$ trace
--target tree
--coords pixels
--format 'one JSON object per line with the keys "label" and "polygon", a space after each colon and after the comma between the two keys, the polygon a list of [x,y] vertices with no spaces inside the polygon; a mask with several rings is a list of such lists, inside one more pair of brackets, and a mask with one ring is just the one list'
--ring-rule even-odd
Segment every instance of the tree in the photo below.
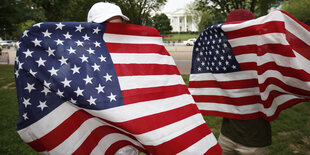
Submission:
{"label": "tree", "polygon": [[122,10],[123,14],[124,14],[130,18],[130,19],[129,23],[133,24],[142,25],[147,25],[147,23],[150,23],[151,17],[151,11],[155,11],[159,10],[161,6],[163,6],[166,2],[168,0],[111,0],[111,2],[115,2],[118,6],[119,5]]}
{"label": "tree", "polygon": [[42,16],[40,16],[40,12],[38,12],[32,9],[30,4],[28,5],[31,0],[0,0],[0,37],[4,39],[11,39],[19,37],[17,36],[12,36],[17,30],[17,25],[21,23],[25,22],[28,20],[35,20],[42,19]]}
{"label": "tree", "polygon": [[204,29],[208,27],[219,23],[223,23],[225,19],[219,12],[214,12],[210,9],[199,9],[198,6],[198,1],[194,1],[193,3],[189,3],[186,7],[186,9],[185,14],[193,17],[193,21],[198,27],[198,31],[200,32],[204,30]]}
{"label": "tree", "polygon": [[162,13],[160,14],[156,14],[156,15],[152,17],[153,24],[151,25],[154,27],[158,30],[161,35],[168,34],[172,29],[171,24],[170,26],[170,21],[166,15]]}
{"label": "tree", "polygon": [[275,7],[280,5],[280,2],[284,1],[282,0],[196,0],[198,3],[197,8],[200,9],[204,10],[202,9],[212,10],[212,12],[220,12],[223,17],[225,17],[232,11],[236,9],[247,9],[251,11],[257,16],[259,16],[266,15],[271,7]]}
{"label": "tree", "polygon": [[282,9],[292,15],[299,20],[304,23],[308,25],[310,25],[310,11],[308,7],[310,6],[310,1],[308,0],[287,0],[289,1],[285,1],[282,5]]}

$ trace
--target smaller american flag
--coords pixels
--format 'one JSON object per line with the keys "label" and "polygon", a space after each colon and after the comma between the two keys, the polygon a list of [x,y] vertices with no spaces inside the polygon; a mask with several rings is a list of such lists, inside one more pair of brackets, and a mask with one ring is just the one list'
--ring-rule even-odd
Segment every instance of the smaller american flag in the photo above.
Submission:
{"label": "smaller american flag", "polygon": [[270,121],[275,120],[281,111],[294,105],[305,101],[309,101],[310,93],[310,59],[309,55],[310,49],[310,27],[300,22],[290,15],[282,11],[275,11],[267,15],[253,20],[228,23],[215,25],[208,28],[201,33],[194,46],[193,53],[191,74],[189,84],[189,89],[198,107],[203,114],[244,120],[262,117]]}

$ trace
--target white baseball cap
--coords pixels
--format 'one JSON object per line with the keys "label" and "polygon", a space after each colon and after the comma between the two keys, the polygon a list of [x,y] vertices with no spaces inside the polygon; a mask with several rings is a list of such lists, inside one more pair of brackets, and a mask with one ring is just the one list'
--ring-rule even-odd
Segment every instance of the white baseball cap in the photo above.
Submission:
{"label": "white baseball cap", "polygon": [[97,2],[99,3],[95,3],[91,8],[88,13],[87,21],[89,22],[100,23],[104,22],[109,19],[116,16],[121,16],[124,20],[129,21],[129,19],[127,16],[123,15],[121,10],[119,6],[115,5],[116,4],[101,2]]}

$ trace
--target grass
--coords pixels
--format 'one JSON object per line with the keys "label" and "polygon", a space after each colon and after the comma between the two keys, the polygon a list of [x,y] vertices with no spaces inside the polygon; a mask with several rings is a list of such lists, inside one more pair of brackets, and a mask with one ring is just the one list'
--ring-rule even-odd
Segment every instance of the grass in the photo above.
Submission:
{"label": "grass", "polygon": [[[268,155],[280,154],[281,155],[289,155],[293,154],[304,155],[310,154],[310,103],[301,103],[281,112],[279,118],[271,123],[272,127],[272,139],[273,141],[271,146],[269,146]],[[14,74],[12,65],[0,65],[0,111],[1,109],[0,118],[0,154],[7,155],[14,155],[19,154],[23,155],[36,154],[27,144],[22,141],[16,131],[16,124],[18,120],[18,109],[16,93],[14,81]],[[217,117],[203,116],[216,137],[218,137],[221,125],[222,118]],[[186,83],[188,83],[189,75],[182,75]]]}
{"label": "grass", "polygon": [[177,42],[178,41],[182,41],[192,38],[198,38],[199,34],[173,34],[172,33],[173,37],[164,37],[164,39],[162,40],[167,41],[173,41]]}

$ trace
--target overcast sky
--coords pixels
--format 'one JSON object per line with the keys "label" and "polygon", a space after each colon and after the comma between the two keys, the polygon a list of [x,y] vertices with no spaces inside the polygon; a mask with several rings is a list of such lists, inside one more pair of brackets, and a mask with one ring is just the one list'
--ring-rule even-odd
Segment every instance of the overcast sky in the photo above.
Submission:
{"label": "overcast sky", "polygon": [[170,12],[175,10],[179,8],[185,8],[186,4],[193,2],[195,0],[167,0],[166,5],[163,7],[162,12]]}

